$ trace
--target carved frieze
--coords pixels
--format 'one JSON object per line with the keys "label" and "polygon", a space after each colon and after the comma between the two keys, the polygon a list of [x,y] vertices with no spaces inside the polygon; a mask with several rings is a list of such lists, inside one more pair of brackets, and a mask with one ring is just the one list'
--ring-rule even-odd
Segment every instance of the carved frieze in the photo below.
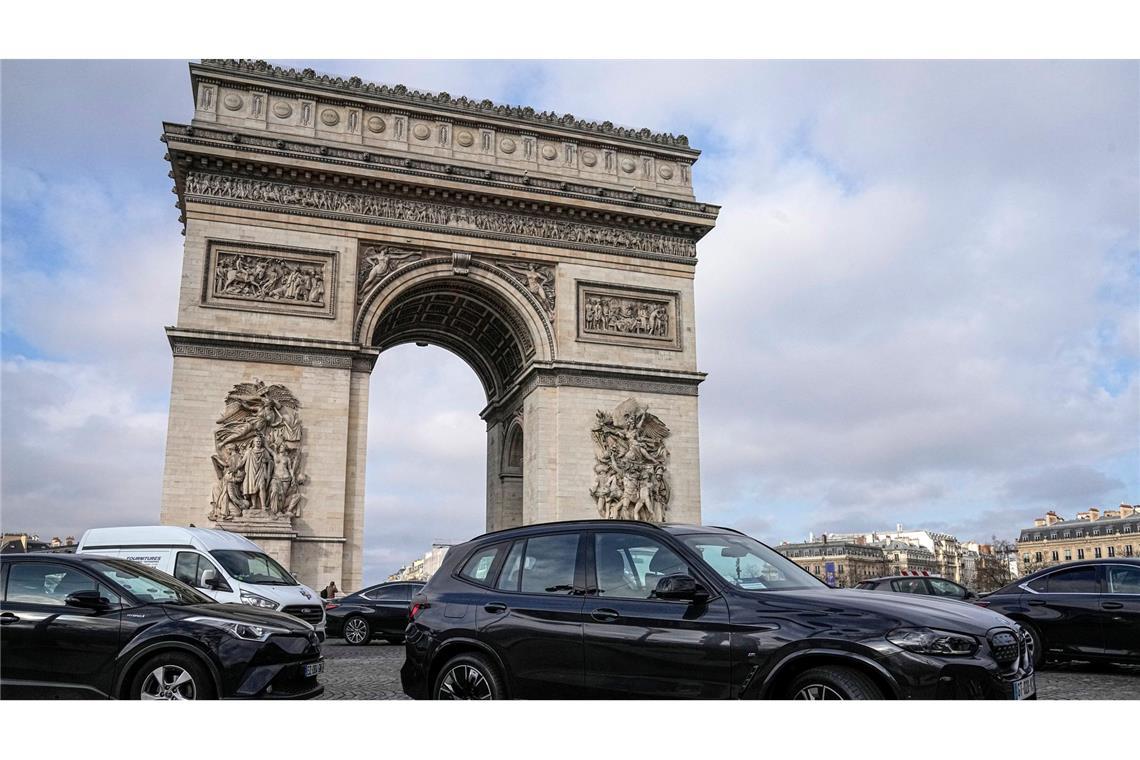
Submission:
{"label": "carved frieze", "polygon": [[256,377],[252,382],[237,383],[225,399],[225,410],[216,423],[215,452],[211,457],[217,480],[213,490],[207,519],[218,522],[255,518],[267,518],[275,521],[290,522],[299,515],[304,498],[302,488],[309,480],[303,473],[303,426],[299,416],[300,402],[284,385],[267,385]]}
{"label": "carved frieze", "polygon": [[600,516],[607,519],[625,519],[665,523],[671,493],[668,474],[669,453],[664,440],[671,434],[668,427],[641,402],[629,397],[611,412],[598,409],[592,433],[595,454],[594,483],[590,490]]}
{"label": "carved frieze", "polygon": [[543,310],[548,319],[553,321],[555,317],[555,268],[550,265],[530,263],[524,264],[516,264],[499,261],[498,266],[502,267],[508,274],[524,286],[529,293],[533,296]]}
{"label": "carved frieze", "polygon": [[238,309],[334,318],[336,258],[332,252],[262,246],[241,242],[209,241],[202,305]]}
{"label": "carved frieze", "polygon": [[635,288],[621,288],[597,283],[579,282],[577,295],[578,321],[578,341],[594,342],[672,350],[680,350],[678,315],[679,294],[675,292]]}
{"label": "carved frieze", "polygon": [[695,242],[688,238],[545,217],[538,215],[506,212],[368,193],[304,186],[258,179],[194,172],[187,174],[184,189],[186,196],[303,209],[318,213],[366,216],[415,227],[440,227],[467,234],[538,240],[557,245],[614,249],[620,252],[629,250],[687,258],[695,257]]}
{"label": "carved frieze", "polygon": [[404,265],[424,258],[425,252],[383,244],[363,243],[359,246],[357,273],[357,304],[363,302],[379,285],[384,278]]}

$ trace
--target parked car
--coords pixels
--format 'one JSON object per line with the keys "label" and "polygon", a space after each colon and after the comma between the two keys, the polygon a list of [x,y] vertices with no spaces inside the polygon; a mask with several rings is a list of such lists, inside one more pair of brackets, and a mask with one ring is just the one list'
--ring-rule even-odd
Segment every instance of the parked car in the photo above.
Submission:
{"label": "parked car", "polygon": [[323,667],[318,638],[312,626],[290,615],[245,605],[221,604],[161,571],[127,560],[92,555],[30,554],[0,557],[3,591],[0,607],[0,698],[110,698],[179,700],[226,698],[310,698],[324,691],[317,678]]}
{"label": "parked car", "polygon": [[948,598],[963,601],[977,599],[978,595],[964,586],[944,578],[931,576],[898,575],[867,579],[858,583],[855,588],[863,590],[905,593]]}
{"label": "parked car", "polygon": [[974,602],[1018,622],[1034,640],[1037,666],[1048,660],[1102,660],[1140,663],[1140,560],[1124,558],[1069,562],[1032,573]]}
{"label": "parked car", "polygon": [[1009,619],[969,604],[829,587],[769,547],[737,531],[721,528],[605,520],[531,525],[488,534],[452,549],[428,584],[413,597],[401,683],[406,694],[419,699],[547,697],[874,699],[879,698],[1032,698],[1036,692],[1029,638]]}
{"label": "parked car", "polygon": [[343,637],[348,644],[357,645],[367,644],[375,637],[380,637],[391,643],[403,643],[405,630],[409,619],[410,601],[413,595],[424,586],[424,582],[391,582],[376,585],[327,602],[325,606],[328,636]]}
{"label": "parked car", "polygon": [[314,590],[298,582],[296,578],[252,541],[240,535],[222,530],[171,526],[140,526],[90,529],[82,535],[77,553],[92,553],[123,558],[156,568],[173,576],[219,602],[233,602],[287,613],[312,624],[323,642],[326,633],[323,602]]}

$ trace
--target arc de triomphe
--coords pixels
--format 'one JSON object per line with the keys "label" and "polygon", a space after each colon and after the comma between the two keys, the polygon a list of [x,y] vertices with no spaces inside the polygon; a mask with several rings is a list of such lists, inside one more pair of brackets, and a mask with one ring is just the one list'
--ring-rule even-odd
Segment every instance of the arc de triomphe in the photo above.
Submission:
{"label": "arc de triomphe", "polygon": [[719,208],[694,199],[690,171],[699,154],[684,137],[634,130],[521,108],[330,77],[248,61],[206,61],[190,66],[195,109],[192,123],[163,125],[185,239],[177,325],[166,328],[174,358],[161,521],[221,527],[250,536],[311,585],[361,586],[369,373],[384,366],[383,350],[407,342],[438,344],[463,358],[477,374],[487,394],[487,528],[596,516],[700,521],[697,392],[693,289],[697,241],[713,227]]}

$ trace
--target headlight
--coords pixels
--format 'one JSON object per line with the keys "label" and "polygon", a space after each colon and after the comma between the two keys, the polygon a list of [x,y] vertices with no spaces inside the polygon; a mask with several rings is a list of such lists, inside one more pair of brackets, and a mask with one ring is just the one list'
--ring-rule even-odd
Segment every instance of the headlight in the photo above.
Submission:
{"label": "headlight", "polygon": [[243,604],[275,610],[279,607],[278,603],[272,600],[252,593],[244,590],[240,594],[240,600]]}
{"label": "headlight", "polygon": [[975,654],[979,647],[978,641],[972,636],[927,628],[899,628],[887,634],[887,640],[899,647],[916,653],[939,655],[968,656]]}
{"label": "headlight", "polygon": [[250,641],[265,642],[270,635],[290,633],[287,629],[270,626],[255,625],[229,619],[201,616],[188,618],[186,622],[196,623],[215,627],[224,630],[238,639]]}

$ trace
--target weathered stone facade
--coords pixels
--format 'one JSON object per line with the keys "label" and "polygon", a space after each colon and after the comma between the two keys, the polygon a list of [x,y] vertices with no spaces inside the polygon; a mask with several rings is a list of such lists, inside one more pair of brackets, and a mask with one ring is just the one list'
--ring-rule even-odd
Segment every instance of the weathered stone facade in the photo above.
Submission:
{"label": "weathered stone facade", "polygon": [[[487,392],[487,527],[599,516],[599,504],[672,521],[700,521],[696,362],[693,302],[696,242],[714,226],[719,208],[693,198],[690,170],[698,155],[684,139],[510,107],[280,69],[260,62],[209,61],[190,66],[196,109],[191,125],[166,124],[164,134],[186,237],[177,325],[168,328],[174,365],[161,520],[171,524],[218,524],[250,535],[312,586],[334,580],[345,590],[361,585],[368,380],[386,348],[409,342],[429,342],[451,350],[472,366]],[[264,404],[253,388],[278,386],[295,398],[304,437],[283,441],[256,417]],[[601,454],[594,433],[600,412],[642,410],[614,422]],[[255,427],[233,442],[217,433],[227,415]],[[262,483],[273,466],[265,499],[232,488],[238,480]],[[243,498],[270,503],[269,510],[248,510]],[[277,457],[260,455],[264,443],[282,448]],[[607,498],[596,495],[604,469]]]}

